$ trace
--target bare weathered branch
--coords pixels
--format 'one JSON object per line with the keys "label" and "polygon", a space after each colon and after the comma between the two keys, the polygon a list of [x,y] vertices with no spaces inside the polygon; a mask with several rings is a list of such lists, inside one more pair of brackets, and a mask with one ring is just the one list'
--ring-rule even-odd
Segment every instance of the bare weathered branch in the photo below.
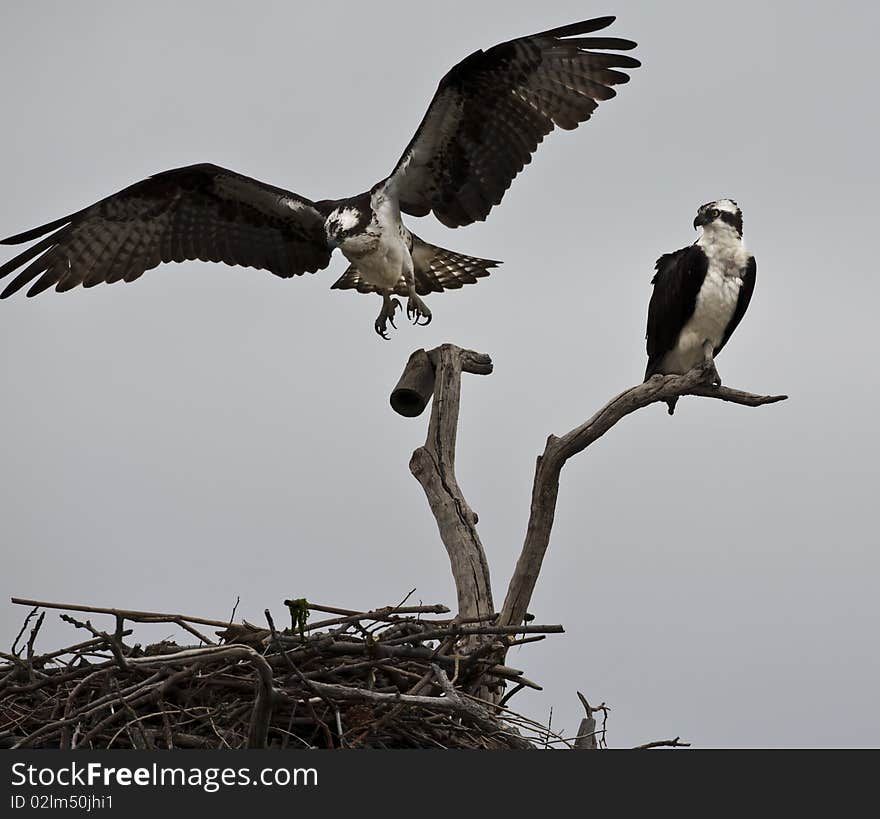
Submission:
{"label": "bare weathered branch", "polygon": [[461,373],[488,374],[493,370],[489,356],[445,344],[427,353],[435,371],[434,399],[426,443],[414,452],[410,462],[410,470],[423,487],[449,557],[458,595],[458,616],[463,617],[480,617],[494,612],[488,564],[476,528],[478,518],[468,504],[457,483],[455,472],[455,453],[460,401]]}
{"label": "bare weathered branch", "polygon": [[581,452],[626,416],[650,404],[689,395],[709,397],[753,407],[785,400],[785,395],[769,396],[752,394],[724,387],[714,387],[706,384],[708,366],[704,364],[683,375],[656,376],[619,394],[584,423],[560,437],[552,435],[548,438],[544,452],[537,460],[532,494],[530,515],[524,545],[511,580],[499,620],[501,624],[514,625],[524,621],[548,545],[555,514],[561,470],[568,459]]}
{"label": "bare weathered branch", "polygon": [[182,621],[192,623],[215,626],[223,628],[230,624],[226,621],[216,620],[179,614],[171,614],[156,612],[119,609],[85,605],[37,601],[14,597],[10,600],[14,604],[31,606],[43,608],[106,614],[140,623],[153,623],[166,622],[178,624]]}

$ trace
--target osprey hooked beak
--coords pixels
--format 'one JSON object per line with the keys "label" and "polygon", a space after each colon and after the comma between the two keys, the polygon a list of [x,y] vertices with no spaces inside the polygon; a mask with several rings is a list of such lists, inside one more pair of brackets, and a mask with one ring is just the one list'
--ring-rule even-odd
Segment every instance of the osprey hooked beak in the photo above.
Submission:
{"label": "osprey hooked beak", "polygon": [[695,230],[700,227],[704,227],[714,221],[719,215],[719,211],[716,207],[703,206],[699,210],[694,220],[693,225]]}

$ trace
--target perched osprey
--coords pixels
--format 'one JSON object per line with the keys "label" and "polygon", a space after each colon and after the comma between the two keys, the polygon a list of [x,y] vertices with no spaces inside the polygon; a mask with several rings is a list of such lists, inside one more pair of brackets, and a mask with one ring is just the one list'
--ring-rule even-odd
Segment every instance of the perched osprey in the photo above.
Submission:
{"label": "perched osprey", "polygon": [[3,240],[8,245],[44,238],[0,267],[0,279],[27,264],[0,294],[4,299],[36,278],[26,295],[32,296],[54,286],[58,292],[102,282],[132,281],[160,263],[198,259],[263,269],[285,278],[326,268],[333,250],[338,247],[351,264],[333,288],[379,293],[384,302],[374,328],[384,338],[400,304],[391,294],[408,296],[407,315],[417,323],[429,323],[432,314],[420,296],[476,282],[499,263],[441,249],[418,238],[401,223],[401,212],[420,217],[431,212],[451,229],[485,219],[552,128],[573,129],[589,118],[599,102],[616,96],[613,87],[630,79],[622,70],[639,67],[637,59],[613,52],[635,48],[635,42],[613,37],[581,36],[607,28],[615,18],[602,17],[519,38],[473,53],[454,67],[441,81],[422,122],[391,174],[360,195],[344,199],[315,201],[208,163],[158,173],[75,213]]}
{"label": "perched osprey", "polygon": [[[702,227],[702,236],[692,245],[660,257],[656,263],[656,274],[652,281],[654,288],[649,307],[646,333],[648,362],[644,381],[657,374],[684,374],[707,359],[712,363],[715,384],[722,384],[713,362],[744,316],[754,290],[756,275],[756,259],[747,251],[742,238],[743,224],[741,209],[732,199],[721,199],[701,206],[693,223],[695,229]],[[669,415],[673,414],[676,400],[669,403]]]}

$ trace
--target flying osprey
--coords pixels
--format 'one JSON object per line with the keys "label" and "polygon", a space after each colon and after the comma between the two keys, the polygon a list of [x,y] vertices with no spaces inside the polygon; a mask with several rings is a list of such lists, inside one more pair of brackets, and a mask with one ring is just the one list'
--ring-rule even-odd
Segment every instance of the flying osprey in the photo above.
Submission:
{"label": "flying osprey", "polygon": [[[693,224],[695,229],[702,227],[702,236],[692,245],[660,257],[656,263],[656,274],[652,281],[654,288],[649,307],[646,332],[648,361],[645,381],[657,374],[684,374],[707,359],[712,362],[713,382],[720,386],[721,381],[714,366],[714,359],[725,345],[745,314],[754,290],[756,275],[756,259],[747,251],[742,238],[743,224],[741,209],[732,199],[723,199],[700,206]],[[676,399],[668,402],[670,416],[674,411]]]}
{"label": "flying osprey", "polygon": [[382,295],[383,305],[374,327],[383,338],[401,303],[391,295],[408,296],[407,315],[416,323],[429,323],[432,314],[420,296],[476,282],[499,263],[439,248],[418,238],[401,223],[401,212],[420,217],[431,212],[451,229],[484,220],[554,126],[571,130],[590,117],[599,102],[616,96],[613,86],[629,80],[621,70],[637,68],[639,61],[614,51],[633,49],[635,42],[613,37],[583,35],[607,28],[615,18],[601,17],[505,42],[486,51],[478,50],[452,68],[441,81],[422,122],[391,174],[360,195],[344,199],[315,201],[208,163],[158,173],[73,214],[3,240],[4,245],[43,239],[0,267],[0,279],[28,263],[0,294],[4,299],[36,278],[26,295],[32,296],[54,286],[57,292],[104,282],[132,281],[160,263],[198,259],[263,269],[284,278],[327,268],[333,250],[339,248],[351,265],[332,287]]}

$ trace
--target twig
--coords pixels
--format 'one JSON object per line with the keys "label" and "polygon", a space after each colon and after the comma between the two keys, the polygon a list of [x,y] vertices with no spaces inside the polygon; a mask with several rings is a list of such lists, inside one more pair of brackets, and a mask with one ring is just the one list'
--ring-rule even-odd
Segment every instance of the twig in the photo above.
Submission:
{"label": "twig", "polygon": [[182,621],[225,628],[230,624],[226,621],[215,620],[180,614],[172,614],[146,611],[130,610],[74,604],[37,601],[13,597],[10,602],[19,605],[28,605],[42,608],[59,609],[63,610],[106,614],[140,623],[155,623],[166,622],[175,623]]}
{"label": "twig", "polygon": [[453,701],[437,697],[402,694],[382,693],[360,688],[312,681],[311,685],[318,691],[332,699],[361,701],[382,704],[405,705],[431,708],[436,710],[453,711],[458,710]]}
{"label": "twig", "polygon": [[[36,656],[34,660],[44,664],[49,661],[68,654],[76,654],[101,645],[106,645],[106,640],[102,637],[98,637],[72,646]],[[126,637],[132,634],[132,629],[126,629],[121,633],[120,637]]]}
{"label": "twig", "polygon": [[[116,662],[123,671],[127,670],[126,658],[123,654],[121,643],[115,637],[94,628],[89,621],[81,622],[70,616],[62,613],[60,617],[63,621],[68,622],[78,628],[88,630],[94,637],[103,639],[113,655]],[[117,627],[117,633],[121,634],[122,630]]]}
{"label": "twig", "polygon": [[691,743],[680,741],[680,737],[676,737],[671,740],[663,740],[646,743],[633,748],[633,750],[642,750],[663,747],[690,747]]}
{"label": "twig", "polygon": [[[477,698],[460,694],[455,689],[446,674],[438,665],[434,664],[432,668],[436,678],[447,699],[452,701],[462,710],[483,730],[489,733],[497,729],[497,723],[487,709],[477,701]],[[518,747],[531,747],[525,740],[521,740]]]}
{"label": "twig", "polygon": [[[445,613],[451,611],[445,605],[439,604],[412,606],[388,606],[376,610],[364,612],[319,604],[309,601],[309,610],[348,616],[356,615],[361,619],[378,619],[373,615],[386,616],[390,614]],[[290,600],[284,600],[284,606],[291,606],[296,601]]]}
{"label": "twig", "polygon": [[248,736],[248,748],[266,748],[269,722],[272,714],[273,686],[273,678],[271,668],[264,658],[251,647],[240,645],[229,645],[191,649],[169,654],[152,657],[130,658],[128,662],[135,665],[164,665],[192,661],[198,663],[212,662],[218,659],[244,659],[252,664],[256,672],[255,685],[256,693]]}
{"label": "twig", "polygon": [[21,627],[21,628],[12,644],[11,651],[13,655],[19,656],[21,650],[16,650],[16,647],[19,641],[24,634],[32,618],[37,614],[38,608],[35,606],[27,615]]}
{"label": "twig", "polygon": [[177,619],[172,622],[194,636],[199,640],[206,645],[216,645],[215,641],[212,640],[199,631],[185,620],[183,619]]}
{"label": "twig", "polygon": [[[501,635],[527,633],[547,634],[552,633],[564,633],[563,625],[556,625],[484,626],[465,626],[461,627],[451,626],[450,629],[457,635]],[[387,645],[395,645],[416,640],[421,641],[433,640],[448,635],[448,630],[439,629],[395,638],[387,641]]]}
{"label": "twig", "polygon": [[26,659],[28,667],[32,677],[33,677],[34,664],[34,646],[36,638],[45,619],[45,612],[41,612],[30,634],[27,644]]}

